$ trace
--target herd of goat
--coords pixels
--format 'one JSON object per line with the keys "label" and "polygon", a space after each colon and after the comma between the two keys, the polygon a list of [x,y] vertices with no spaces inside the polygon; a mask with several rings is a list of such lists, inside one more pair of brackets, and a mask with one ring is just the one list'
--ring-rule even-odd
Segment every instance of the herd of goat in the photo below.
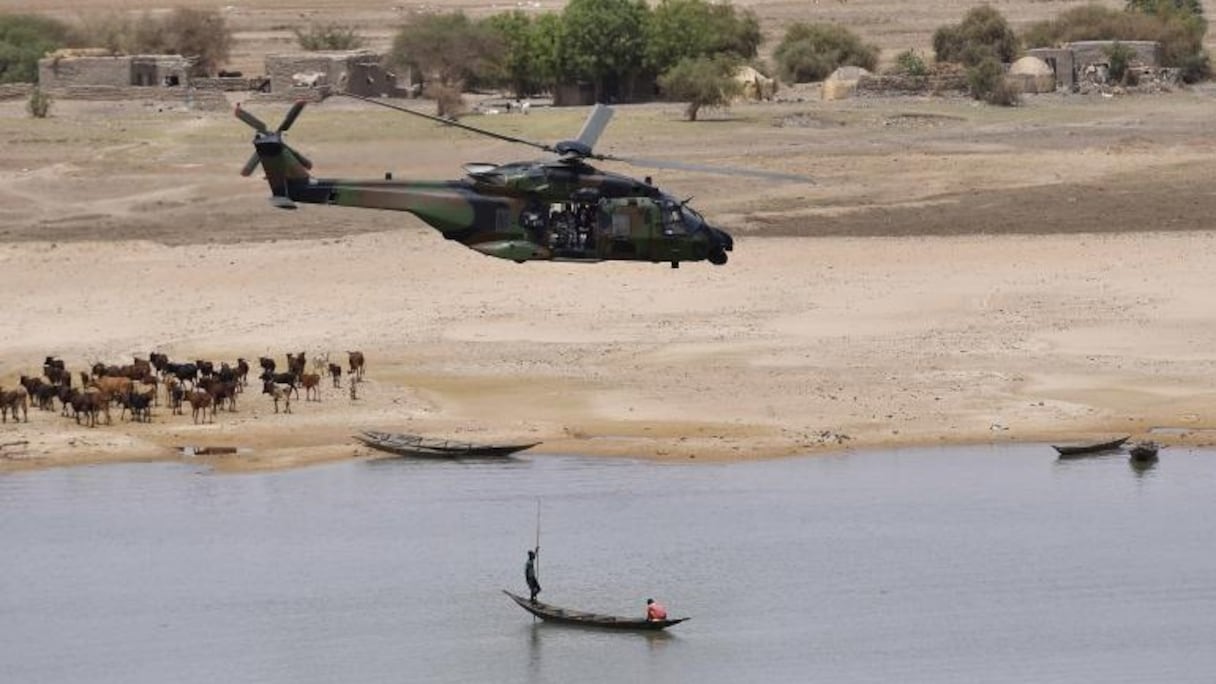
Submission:
{"label": "herd of goat", "polygon": [[[120,421],[130,412],[132,421],[151,422],[152,407],[160,405],[161,391],[173,415],[183,415],[184,406],[190,406],[195,423],[213,421],[216,410],[227,406],[229,411],[236,411],[236,397],[247,388],[250,364],[242,357],[234,364],[197,360],[190,362],[173,362],[164,354],[153,352],[148,359],[135,358],[132,364],[120,366],[95,363],[86,371],[79,371],[79,386],[73,386],[73,376],[60,358],[46,356],[41,376],[20,375],[18,386],[8,390],[0,384],[0,418],[7,424],[10,413],[15,421],[28,421],[29,406],[52,412],[58,399],[62,416],[75,418],[77,423],[95,427],[100,419],[112,423],[111,408],[120,407]],[[271,396],[277,414],[282,402],[285,413],[291,413],[291,399],[304,389],[305,399],[319,401],[322,378],[328,374],[335,388],[341,387],[342,365],[329,361],[329,353],[313,358],[312,372],[308,372],[306,355],[302,352],[298,354],[287,353],[286,372],[277,372],[276,360],[268,357],[259,358],[262,393]],[[348,377],[352,384],[363,381],[364,355],[357,350],[348,353]]]}

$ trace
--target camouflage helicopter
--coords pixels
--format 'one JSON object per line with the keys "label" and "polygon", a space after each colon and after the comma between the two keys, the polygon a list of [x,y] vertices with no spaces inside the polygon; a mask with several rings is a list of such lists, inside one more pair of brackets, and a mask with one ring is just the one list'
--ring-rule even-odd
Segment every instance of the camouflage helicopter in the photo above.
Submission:
{"label": "camouflage helicopter", "polygon": [[807,180],[794,175],[631,159],[593,153],[593,149],[614,111],[605,105],[595,105],[577,138],[550,145],[517,138],[366,97],[342,93],[347,96],[501,140],[530,146],[555,155],[551,160],[500,164],[474,163],[464,165],[466,178],[446,181],[394,180],[388,172],[383,179],[334,179],[313,177],[311,160],[284,142],[283,136],[299,116],[306,103],[297,101],[273,132],[260,119],[237,105],[235,116],[255,129],[253,154],[240,173],[248,177],[260,164],[271,190],[272,206],[293,210],[298,202],[410,212],[441,232],[443,236],[485,254],[522,263],[535,260],[581,262],[613,260],[668,262],[676,269],[681,262],[706,260],[718,266],[726,263],[734,241],[728,233],[707,223],[693,208],[645,180],[596,169],[587,160],[619,161],[633,164],[741,174],[788,180]]}

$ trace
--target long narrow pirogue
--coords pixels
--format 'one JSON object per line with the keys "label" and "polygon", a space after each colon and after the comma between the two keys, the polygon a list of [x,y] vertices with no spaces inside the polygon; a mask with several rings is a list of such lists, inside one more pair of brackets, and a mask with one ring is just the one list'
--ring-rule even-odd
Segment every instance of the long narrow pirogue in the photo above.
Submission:
{"label": "long narrow pirogue", "polygon": [[561,608],[537,601],[533,602],[525,597],[503,590],[513,601],[533,615],[547,621],[551,622],[589,627],[622,630],[647,631],[658,631],[685,621],[690,618],[681,618],[661,620],[648,620],[644,618],[631,618],[607,615]]}
{"label": "long narrow pirogue", "polygon": [[473,457],[482,458],[503,457],[536,446],[540,442],[500,444],[486,444],[463,441],[429,438],[410,434],[369,431],[365,431],[354,438],[370,447],[397,455],[427,458],[450,458]]}
{"label": "long narrow pirogue", "polygon": [[1074,445],[1053,445],[1061,458],[1081,456],[1116,450],[1120,448],[1130,437],[1127,436],[1106,442]]}

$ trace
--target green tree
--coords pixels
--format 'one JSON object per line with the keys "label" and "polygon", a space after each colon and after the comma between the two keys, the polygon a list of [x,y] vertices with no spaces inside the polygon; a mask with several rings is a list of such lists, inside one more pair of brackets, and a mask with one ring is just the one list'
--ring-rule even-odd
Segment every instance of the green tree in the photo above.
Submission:
{"label": "green tree", "polygon": [[394,38],[387,60],[394,66],[412,69],[426,85],[424,92],[444,95],[435,97],[441,116],[451,114],[452,92],[460,93],[466,83],[483,73],[501,51],[498,35],[484,25],[472,21],[462,12],[420,15],[402,27]]}
{"label": "green tree", "polygon": [[800,83],[824,79],[839,67],[848,65],[873,70],[877,65],[879,50],[877,46],[863,43],[861,39],[847,28],[834,24],[818,23],[812,24],[796,23],[790,26],[774,54],[780,76],[784,81]]}
{"label": "green tree", "polygon": [[665,71],[685,58],[728,54],[747,60],[755,57],[762,38],[757,17],[749,9],[739,12],[728,2],[719,4],[701,0],[661,0],[654,9],[647,27],[646,40],[646,65],[657,72]]}
{"label": "green tree", "polygon": [[562,27],[558,51],[561,70],[559,77],[587,80],[594,84],[596,101],[604,100],[609,85],[639,75],[642,71],[645,46],[645,29],[650,11],[645,0],[571,0],[562,13]]}
{"label": "green tree", "polygon": [[68,42],[70,28],[65,24],[53,19],[34,15],[18,14],[0,15],[0,83],[25,82],[37,82],[37,62],[48,53],[65,46]]}
{"label": "green tree", "polygon": [[969,10],[960,24],[940,27],[933,34],[933,43],[936,59],[940,62],[958,62],[974,67],[989,56],[1000,62],[1012,62],[1019,50],[1019,40],[1001,13],[990,5],[982,5]]}
{"label": "green tree", "polygon": [[704,107],[719,107],[727,105],[742,92],[742,84],[733,77],[739,63],[736,58],[728,55],[714,57],[687,57],[659,77],[659,85],[666,99],[676,101],[688,101],[685,113],[689,121],[696,121],[699,110]]}
{"label": "green tree", "polygon": [[292,29],[301,48],[307,51],[340,50],[353,50],[363,47],[365,43],[364,37],[358,34],[354,27],[337,23],[313,24],[309,25],[307,29]]}
{"label": "green tree", "polygon": [[483,23],[485,27],[496,35],[502,52],[486,72],[486,79],[496,85],[509,87],[518,97],[524,97],[553,86],[557,30],[561,22],[557,15],[549,13],[533,17],[519,10],[489,16]]}

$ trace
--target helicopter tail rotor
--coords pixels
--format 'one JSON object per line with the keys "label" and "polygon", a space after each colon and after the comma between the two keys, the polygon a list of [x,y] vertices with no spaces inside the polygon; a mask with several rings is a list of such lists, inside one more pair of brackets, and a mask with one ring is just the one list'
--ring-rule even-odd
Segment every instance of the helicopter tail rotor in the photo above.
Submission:
{"label": "helicopter tail rotor", "polygon": [[263,121],[237,104],[234,115],[255,130],[253,141],[255,151],[240,171],[242,176],[250,176],[260,164],[272,191],[271,203],[278,208],[296,208],[290,197],[290,188],[293,183],[307,180],[310,176],[309,172],[313,165],[311,160],[284,142],[283,135],[293,125],[306,104],[302,100],[295,103],[275,130],[271,131]]}

